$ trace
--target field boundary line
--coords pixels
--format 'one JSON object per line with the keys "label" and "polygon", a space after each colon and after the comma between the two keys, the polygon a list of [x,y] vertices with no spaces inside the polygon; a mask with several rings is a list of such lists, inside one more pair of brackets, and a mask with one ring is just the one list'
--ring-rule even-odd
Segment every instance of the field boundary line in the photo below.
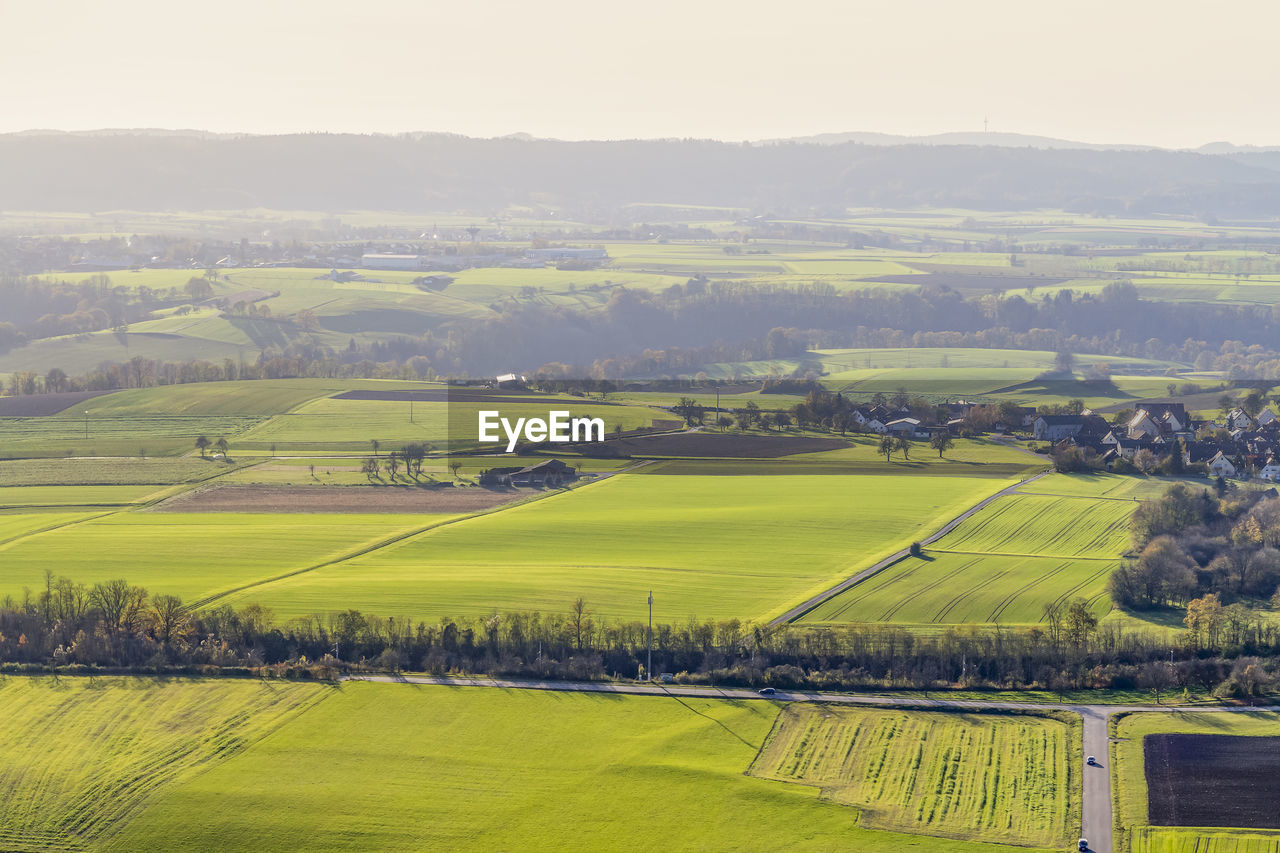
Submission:
{"label": "field boundary line", "polygon": [[[823,592],[788,610],[781,615],[769,621],[768,625],[772,627],[795,622],[832,598],[878,573],[910,556],[910,546],[886,557]],[[980,501],[946,523],[936,532],[920,540],[922,546],[931,544],[952,531],[961,523],[997,499],[1016,493],[1016,489],[1048,475],[1051,471],[1043,471],[1004,488]]]}
{"label": "field boundary line", "polygon": [[186,605],[186,610],[193,611],[207,606],[219,600],[253,588],[274,583],[313,571],[349,561],[440,528],[511,509],[529,505],[574,492],[607,480],[617,471],[595,477],[589,482],[553,492],[532,495],[525,499],[511,502],[460,516],[439,521],[389,537],[318,563],[296,569],[271,577],[251,581],[197,600]]}
{"label": "field boundary line", "polygon": [[29,538],[93,521],[113,515],[119,514],[120,510],[111,510],[86,517],[51,525],[41,529],[20,534],[0,542],[0,551],[6,550],[11,546]]}

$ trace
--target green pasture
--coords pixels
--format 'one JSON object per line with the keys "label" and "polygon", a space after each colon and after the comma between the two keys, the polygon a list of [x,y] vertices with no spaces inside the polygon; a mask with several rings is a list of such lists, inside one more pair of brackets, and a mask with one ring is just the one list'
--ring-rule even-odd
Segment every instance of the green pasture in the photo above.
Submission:
{"label": "green pasture", "polygon": [[658,477],[622,475],[548,498],[439,527],[360,557],[235,593],[234,602],[259,601],[288,616],[351,607],[379,614],[431,618],[515,610],[566,611],[578,596],[602,619],[640,619],[651,589],[658,621],[679,622],[688,617],[762,619],[826,588],[931,530],[1009,482],[1001,479],[796,476]]}
{"label": "green pasture", "polygon": [[[769,702],[494,690],[348,682],[336,688],[296,685],[322,698],[302,713],[234,754],[161,786],[102,846],[103,850],[293,851],[302,838],[310,851],[397,850],[652,850],[756,849],[763,839],[784,840],[789,850],[856,849],[919,853],[1009,853],[1029,849],[868,829],[858,809],[824,800],[814,788],[757,778],[745,773],[768,736],[778,710]],[[137,703],[163,695],[163,687],[131,691]],[[104,692],[126,692],[107,679]]]}
{"label": "green pasture", "polygon": [[[315,685],[231,680],[177,681],[119,678],[4,677],[0,685],[0,785],[0,848],[18,851],[67,851],[97,849],[146,810],[157,795],[194,778],[249,748],[329,692]],[[174,849],[172,840],[157,842],[134,849]]]}
{"label": "green pasture", "polygon": [[1146,735],[1181,733],[1247,736],[1280,736],[1280,712],[1251,710],[1228,713],[1185,711],[1177,714],[1143,713],[1125,715],[1114,724],[1116,739],[1112,748],[1118,831],[1117,838],[1129,853],[1273,853],[1280,848],[1280,833],[1252,830],[1152,827],[1148,825],[1148,792],[1144,766],[1143,739]]}
{"label": "green pasture", "polygon": [[783,706],[768,739],[753,763],[750,775],[816,788],[823,799],[864,809],[859,824],[864,827],[1038,847],[1063,847],[1078,826],[1080,807],[1074,745],[1080,740],[1076,725],[1045,717],[891,711],[796,703]]}
{"label": "green pasture", "polygon": [[[446,515],[274,514],[120,512],[36,535],[4,534],[4,524],[0,521],[0,571],[0,594],[19,594],[23,587],[39,587],[46,567],[85,585],[121,577],[154,593],[174,594],[189,603],[239,587],[349,555],[450,518]],[[34,529],[49,525],[42,515],[0,516],[0,520],[15,518]],[[349,603],[335,598],[319,610],[344,610]]]}

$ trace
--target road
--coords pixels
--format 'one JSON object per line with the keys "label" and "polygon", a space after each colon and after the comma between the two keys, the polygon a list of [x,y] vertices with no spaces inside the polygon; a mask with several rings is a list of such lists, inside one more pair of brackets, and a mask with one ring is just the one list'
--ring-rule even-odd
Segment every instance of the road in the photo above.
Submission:
{"label": "road", "polygon": [[[1158,705],[1092,705],[920,698],[873,694],[850,694],[779,690],[767,700],[787,702],[803,702],[948,710],[982,709],[1066,711],[1080,715],[1083,721],[1083,738],[1080,759],[1083,786],[1081,836],[1089,840],[1091,850],[1097,853],[1112,853],[1112,801],[1109,741],[1109,725],[1112,715],[1122,712],[1153,712],[1180,713],[1183,709]],[[690,697],[765,701],[758,691],[745,688],[713,688],[618,682],[568,682],[481,677],[354,675],[344,676],[343,680],[443,686]],[[1257,708],[1212,706],[1196,706],[1186,709],[1196,713],[1246,711]],[[1100,766],[1091,768],[1084,763],[1088,755],[1096,756]]]}
{"label": "road", "polygon": [[[811,598],[774,619],[769,624],[774,626],[794,621],[840,593],[904,559],[909,555],[909,547],[899,551],[848,578],[835,586]],[[1045,471],[1005,488],[975,504],[948,522],[936,532],[921,540],[921,545],[929,545],[946,535],[962,522],[998,498],[1011,494],[1021,487],[1045,476],[1051,472]]]}

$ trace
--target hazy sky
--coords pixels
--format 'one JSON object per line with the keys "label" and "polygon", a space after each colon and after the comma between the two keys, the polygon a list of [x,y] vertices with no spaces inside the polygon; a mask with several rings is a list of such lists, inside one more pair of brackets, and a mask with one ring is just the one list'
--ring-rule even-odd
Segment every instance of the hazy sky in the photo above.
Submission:
{"label": "hazy sky", "polygon": [[1275,109],[1280,73],[1280,3],[1262,2],[958,0],[701,0],[629,2],[570,0],[260,0],[175,1],[0,0],[0,132],[39,128],[163,127],[255,132],[436,130],[491,137],[519,131],[563,138],[686,136],[745,139],[857,130],[912,134],[981,129],[984,115],[994,130],[1052,135],[1090,141],[1192,146],[1215,140],[1280,145],[1280,110]]}

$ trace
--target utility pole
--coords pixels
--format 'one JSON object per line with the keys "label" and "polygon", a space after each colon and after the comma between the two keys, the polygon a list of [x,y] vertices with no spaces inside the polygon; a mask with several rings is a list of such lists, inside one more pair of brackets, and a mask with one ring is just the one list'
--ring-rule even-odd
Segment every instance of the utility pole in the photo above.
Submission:
{"label": "utility pole", "polygon": [[414,421],[414,413],[413,409],[414,401],[412,396],[412,392],[409,392],[410,412],[410,422],[413,423]]}
{"label": "utility pole", "polygon": [[653,597],[651,589],[648,598],[649,615],[648,626],[648,653],[646,671],[646,680],[652,682],[652,617]]}
{"label": "utility pole", "polygon": [[723,427],[720,422],[720,406],[719,402],[720,392],[719,385],[716,386],[716,424],[720,429],[719,431],[723,432]]}
{"label": "utility pole", "polygon": [[85,439],[88,440],[89,438],[89,422],[88,424],[89,411],[85,409],[84,413],[85,419]]}

